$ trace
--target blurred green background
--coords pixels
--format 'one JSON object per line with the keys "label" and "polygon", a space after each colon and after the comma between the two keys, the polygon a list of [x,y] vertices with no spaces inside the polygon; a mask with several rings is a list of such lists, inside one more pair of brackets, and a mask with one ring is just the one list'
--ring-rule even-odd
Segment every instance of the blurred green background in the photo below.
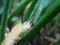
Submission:
{"label": "blurred green background", "polygon": [[5,36],[5,32],[6,33],[10,32],[12,27],[16,24],[21,23],[23,23],[27,21],[31,21],[31,19],[34,24],[34,25],[31,30],[30,28],[30,31],[26,32],[21,39],[21,40],[18,41],[17,44],[14,45],[60,45],[60,0],[0,0],[0,43],[4,40]]}

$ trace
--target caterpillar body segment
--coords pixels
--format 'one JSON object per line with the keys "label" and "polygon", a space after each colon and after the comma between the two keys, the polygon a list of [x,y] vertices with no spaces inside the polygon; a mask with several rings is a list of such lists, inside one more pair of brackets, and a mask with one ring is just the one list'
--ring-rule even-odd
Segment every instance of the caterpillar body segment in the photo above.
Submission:
{"label": "caterpillar body segment", "polygon": [[26,23],[21,24],[23,23],[18,24],[13,27],[11,31],[5,38],[2,42],[1,45],[14,45],[16,42],[17,41],[20,39],[21,39],[22,35],[26,32],[31,28],[31,23],[29,22],[24,22]]}

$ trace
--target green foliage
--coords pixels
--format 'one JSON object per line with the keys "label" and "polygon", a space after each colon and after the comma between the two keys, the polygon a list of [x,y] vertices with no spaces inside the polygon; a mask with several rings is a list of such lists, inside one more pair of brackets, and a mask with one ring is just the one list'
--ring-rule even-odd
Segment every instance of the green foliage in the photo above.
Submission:
{"label": "green foliage", "polygon": [[10,21],[12,17],[13,18],[16,14],[17,16],[17,12],[18,13],[23,9],[24,9],[27,4],[29,4],[29,2],[33,1],[31,0],[26,1],[28,0],[22,0],[18,6],[16,8],[9,18],[8,20]]}
{"label": "green foliage", "polygon": [[52,45],[60,45],[60,39],[54,44]]}
{"label": "green foliage", "polygon": [[1,35],[0,36],[0,42],[4,39],[5,35],[5,32],[8,20],[9,12],[10,14],[11,9],[12,5],[11,7],[12,4],[10,3],[13,3],[12,0],[7,1],[9,0],[5,0],[4,6],[4,10],[2,16],[1,25],[0,34],[3,34]]}
{"label": "green foliage", "polygon": [[[15,16],[18,15],[19,12],[21,12],[25,8],[26,12],[24,13],[23,19],[22,19],[22,22],[29,21],[32,20],[33,23],[34,23],[34,25],[31,30],[28,32],[21,38],[21,40],[17,43],[17,45],[23,44],[25,41],[29,40],[31,38],[37,33],[41,30],[42,27],[44,27],[51,20],[53,19],[54,21],[56,21],[55,25],[54,25],[54,30],[53,31],[49,31],[49,30],[52,30],[48,28],[48,25],[46,26],[46,34],[48,34],[50,36],[55,38],[54,31],[56,32],[57,30],[55,30],[58,27],[58,19],[60,19],[58,17],[60,17],[60,0],[53,0],[51,1],[51,0],[46,0],[44,1],[44,0],[23,0],[21,2],[20,1],[18,6],[14,9],[14,11],[11,13],[11,9],[12,9],[14,3],[14,0],[4,0],[4,7],[3,7],[3,12],[2,12],[1,28],[0,28],[0,44],[2,42],[2,40],[4,40],[5,37],[4,35],[5,35],[6,28],[8,24],[8,22],[11,22],[11,20],[16,23],[21,22],[21,18],[20,19]],[[43,45],[50,45],[50,42],[48,41],[47,40],[45,41],[44,37],[42,41],[46,43],[43,43]],[[60,40],[58,40],[54,45],[60,45]],[[25,7],[30,4],[30,6],[28,7],[28,9]],[[55,16],[57,16],[56,18]],[[59,16],[56,15],[59,15]],[[1,5],[3,5],[1,4]],[[1,8],[0,8],[1,9]],[[55,18],[54,17],[55,17]]]}
{"label": "green foliage", "polygon": [[33,1],[26,13],[23,18],[23,22],[24,22],[30,17],[31,13],[32,12],[34,8],[36,3],[37,3],[38,0],[33,0]]}

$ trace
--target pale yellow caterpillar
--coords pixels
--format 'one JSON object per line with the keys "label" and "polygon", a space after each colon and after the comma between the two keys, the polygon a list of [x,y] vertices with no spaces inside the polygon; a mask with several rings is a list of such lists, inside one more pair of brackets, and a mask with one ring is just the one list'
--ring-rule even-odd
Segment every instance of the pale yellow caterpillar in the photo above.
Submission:
{"label": "pale yellow caterpillar", "polygon": [[23,23],[18,24],[13,27],[11,31],[2,42],[1,45],[14,45],[15,44],[17,40],[21,39],[22,34],[29,30],[30,28],[31,30],[32,24],[31,22],[24,22],[26,23],[21,24]]}

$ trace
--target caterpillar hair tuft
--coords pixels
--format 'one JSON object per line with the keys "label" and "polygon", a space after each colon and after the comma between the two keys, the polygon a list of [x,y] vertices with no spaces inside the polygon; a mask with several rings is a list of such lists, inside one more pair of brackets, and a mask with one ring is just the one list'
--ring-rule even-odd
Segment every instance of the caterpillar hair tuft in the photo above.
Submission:
{"label": "caterpillar hair tuft", "polygon": [[9,33],[2,42],[1,45],[14,45],[20,38],[21,40],[21,38],[25,32],[26,32],[30,29],[31,29],[33,23],[29,22],[24,22],[26,23],[21,24],[23,23],[20,23],[14,26],[11,30],[11,32],[9,32]]}

